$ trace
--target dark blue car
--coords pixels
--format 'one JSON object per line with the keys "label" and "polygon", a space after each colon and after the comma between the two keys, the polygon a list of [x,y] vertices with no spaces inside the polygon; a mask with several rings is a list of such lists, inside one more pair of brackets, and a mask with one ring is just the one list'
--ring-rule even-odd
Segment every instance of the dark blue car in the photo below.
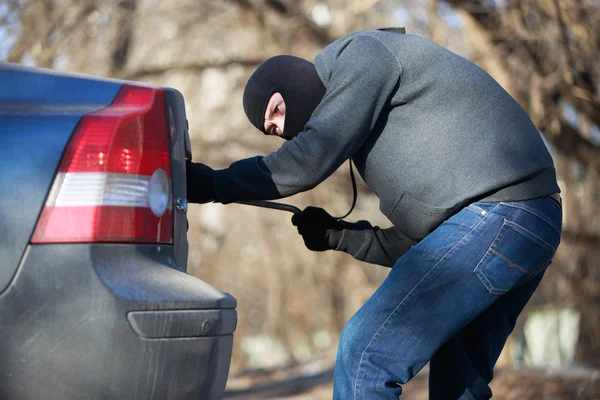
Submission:
{"label": "dark blue car", "polygon": [[191,158],[183,96],[173,89],[127,82],[63,74],[10,64],[0,64],[0,399],[20,400],[25,399],[221,399],[228,374],[236,320],[236,299],[187,274],[186,157]]}

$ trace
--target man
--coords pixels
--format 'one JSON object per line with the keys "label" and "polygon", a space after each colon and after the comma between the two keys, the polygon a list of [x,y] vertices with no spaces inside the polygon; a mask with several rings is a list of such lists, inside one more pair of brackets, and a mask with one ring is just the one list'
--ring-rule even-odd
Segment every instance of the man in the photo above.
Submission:
{"label": "man", "polygon": [[328,177],[349,157],[365,181],[380,199],[380,209],[395,226],[384,230],[363,221],[351,223],[335,219],[321,209],[310,207],[292,219],[310,250],[332,249],[349,253],[356,259],[392,267],[386,280],[348,323],[341,334],[334,377],[334,399],[397,399],[402,387],[430,360],[430,399],[489,399],[493,368],[518,315],[539,283],[559,244],[562,216],[555,171],[551,157],[534,125],[515,101],[481,68],[424,38],[403,34],[394,28],[358,32],[335,41],[316,57],[315,64],[290,56],[273,57],[260,66],[247,83],[243,99],[246,116],[263,133],[289,139],[271,155],[237,161],[227,169],[215,171],[202,164],[189,164],[188,195],[191,202],[222,202],[275,199],[311,189]]}

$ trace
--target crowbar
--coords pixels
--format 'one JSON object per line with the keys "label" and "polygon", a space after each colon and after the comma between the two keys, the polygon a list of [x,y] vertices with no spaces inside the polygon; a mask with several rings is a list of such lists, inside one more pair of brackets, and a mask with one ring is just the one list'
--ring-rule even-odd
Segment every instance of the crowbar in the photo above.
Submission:
{"label": "crowbar", "polygon": [[259,207],[279,210],[286,211],[290,212],[294,214],[298,214],[302,212],[298,207],[291,205],[287,204],[268,201],[256,200],[258,201],[238,201],[235,203],[254,206]]}

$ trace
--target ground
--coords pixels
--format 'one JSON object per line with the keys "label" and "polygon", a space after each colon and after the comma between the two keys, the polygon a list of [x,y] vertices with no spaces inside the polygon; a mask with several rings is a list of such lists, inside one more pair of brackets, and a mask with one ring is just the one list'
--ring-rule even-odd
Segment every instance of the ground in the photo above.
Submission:
{"label": "ground", "polygon": [[[600,400],[600,371],[570,372],[556,372],[525,369],[518,370],[506,367],[497,370],[491,386],[494,394],[494,399],[517,400]],[[283,370],[250,372],[230,378],[225,399],[256,400],[260,399],[303,400],[321,400],[332,399],[332,369],[313,366],[312,371],[307,367],[291,368]],[[427,383],[428,373],[425,369],[404,387],[403,400],[427,400]]]}

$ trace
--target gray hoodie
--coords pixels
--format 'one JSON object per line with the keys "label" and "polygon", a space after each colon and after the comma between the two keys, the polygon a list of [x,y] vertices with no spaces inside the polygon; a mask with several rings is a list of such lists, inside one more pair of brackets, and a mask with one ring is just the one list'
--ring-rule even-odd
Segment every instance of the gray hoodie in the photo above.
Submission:
{"label": "gray hoodie", "polygon": [[330,44],[314,59],[317,71],[327,93],[312,115],[303,132],[266,157],[255,157],[235,162],[229,168],[215,172],[216,201],[227,203],[240,200],[277,199],[311,189],[328,177],[346,160],[351,157],[363,179],[380,199],[380,210],[396,227],[387,231],[365,224],[362,229],[345,233],[339,248],[362,260],[388,265],[451,216],[473,201],[516,201],[540,197],[559,192],[553,161],[537,129],[516,101],[484,71],[469,61],[422,37],[402,34],[391,30],[369,30],[351,34]]}

